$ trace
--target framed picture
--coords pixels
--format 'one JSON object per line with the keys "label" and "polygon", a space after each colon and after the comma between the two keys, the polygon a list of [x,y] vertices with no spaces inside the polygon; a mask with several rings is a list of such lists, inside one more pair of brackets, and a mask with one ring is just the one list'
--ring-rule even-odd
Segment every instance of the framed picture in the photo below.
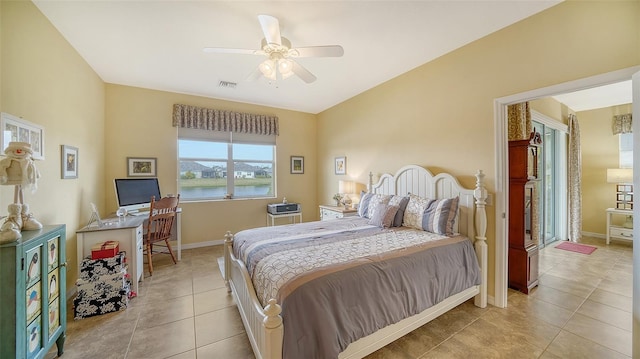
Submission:
{"label": "framed picture", "polygon": [[129,177],[157,177],[157,158],[128,157],[127,160],[127,166],[128,170],[127,172]]}
{"label": "framed picture", "polygon": [[78,178],[78,148],[71,146],[61,145],[61,179],[73,179]]}
{"label": "framed picture", "polygon": [[291,156],[290,173],[293,174],[303,174],[304,172],[304,157],[302,156]]}
{"label": "framed picture", "polygon": [[335,174],[338,175],[342,175],[346,174],[346,157],[342,156],[343,157],[336,157],[335,160]]}
{"label": "framed picture", "polygon": [[2,134],[0,137],[0,151],[3,155],[5,150],[10,142],[25,142],[30,144],[33,152],[32,158],[38,160],[44,160],[44,128],[40,126],[6,113],[1,113],[0,127],[2,130]]}

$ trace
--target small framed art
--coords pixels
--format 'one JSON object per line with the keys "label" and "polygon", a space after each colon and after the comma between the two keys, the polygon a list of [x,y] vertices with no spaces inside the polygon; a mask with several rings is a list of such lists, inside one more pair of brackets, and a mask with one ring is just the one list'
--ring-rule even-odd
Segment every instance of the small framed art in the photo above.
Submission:
{"label": "small framed art", "polygon": [[346,158],[347,157],[344,156],[340,157],[336,157],[335,160],[335,174],[338,175],[342,175],[346,174]]}
{"label": "small framed art", "polygon": [[304,172],[304,157],[302,156],[291,156],[290,173],[293,174],[303,174]]}
{"label": "small framed art", "polygon": [[61,145],[61,179],[73,179],[78,178],[78,148],[71,146]]}
{"label": "small framed art", "polygon": [[157,177],[157,158],[127,157],[127,172],[129,177]]}

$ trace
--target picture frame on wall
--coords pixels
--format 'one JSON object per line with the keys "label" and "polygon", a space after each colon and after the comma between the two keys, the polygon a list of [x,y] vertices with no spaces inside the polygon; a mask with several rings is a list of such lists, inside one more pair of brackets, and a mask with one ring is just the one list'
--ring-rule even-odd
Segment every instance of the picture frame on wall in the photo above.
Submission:
{"label": "picture frame on wall", "polygon": [[10,142],[25,142],[30,144],[33,152],[32,159],[37,160],[44,160],[44,129],[43,127],[30,122],[7,113],[1,113],[0,118],[0,128],[2,132],[0,136],[0,153],[4,154],[4,151],[8,146]]}
{"label": "picture frame on wall", "polygon": [[304,174],[304,157],[302,156],[291,156],[290,173],[293,174]]}
{"label": "picture frame on wall", "polygon": [[347,157],[344,156],[340,157],[336,157],[335,160],[335,174],[338,175],[342,175],[346,174],[346,158]]}
{"label": "picture frame on wall", "polygon": [[143,157],[127,157],[127,177],[157,177],[157,158]]}
{"label": "picture frame on wall", "polygon": [[61,145],[61,179],[73,179],[78,178],[78,148],[71,146],[65,145]]}

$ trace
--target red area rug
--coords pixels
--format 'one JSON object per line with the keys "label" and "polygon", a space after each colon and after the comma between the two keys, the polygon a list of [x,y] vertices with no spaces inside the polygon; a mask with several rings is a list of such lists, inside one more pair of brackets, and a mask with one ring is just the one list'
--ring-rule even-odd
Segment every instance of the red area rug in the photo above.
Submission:
{"label": "red area rug", "polygon": [[571,242],[566,241],[554,247],[554,248],[570,251],[589,255],[594,252],[597,248],[597,247],[582,244]]}

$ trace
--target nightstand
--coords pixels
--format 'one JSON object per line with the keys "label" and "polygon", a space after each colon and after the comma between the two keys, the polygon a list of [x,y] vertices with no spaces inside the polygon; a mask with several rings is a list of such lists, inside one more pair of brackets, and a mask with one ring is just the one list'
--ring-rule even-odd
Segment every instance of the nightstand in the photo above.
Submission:
{"label": "nightstand", "polygon": [[320,220],[326,220],[347,217],[353,216],[357,216],[357,209],[353,208],[347,209],[343,206],[319,205],[320,213]]}
{"label": "nightstand", "polygon": [[606,211],[607,218],[606,225],[606,244],[610,243],[610,237],[629,240],[633,241],[633,228],[629,228],[617,225],[613,225],[611,220],[613,215],[633,216],[633,210],[625,210],[613,208],[608,208]]}

